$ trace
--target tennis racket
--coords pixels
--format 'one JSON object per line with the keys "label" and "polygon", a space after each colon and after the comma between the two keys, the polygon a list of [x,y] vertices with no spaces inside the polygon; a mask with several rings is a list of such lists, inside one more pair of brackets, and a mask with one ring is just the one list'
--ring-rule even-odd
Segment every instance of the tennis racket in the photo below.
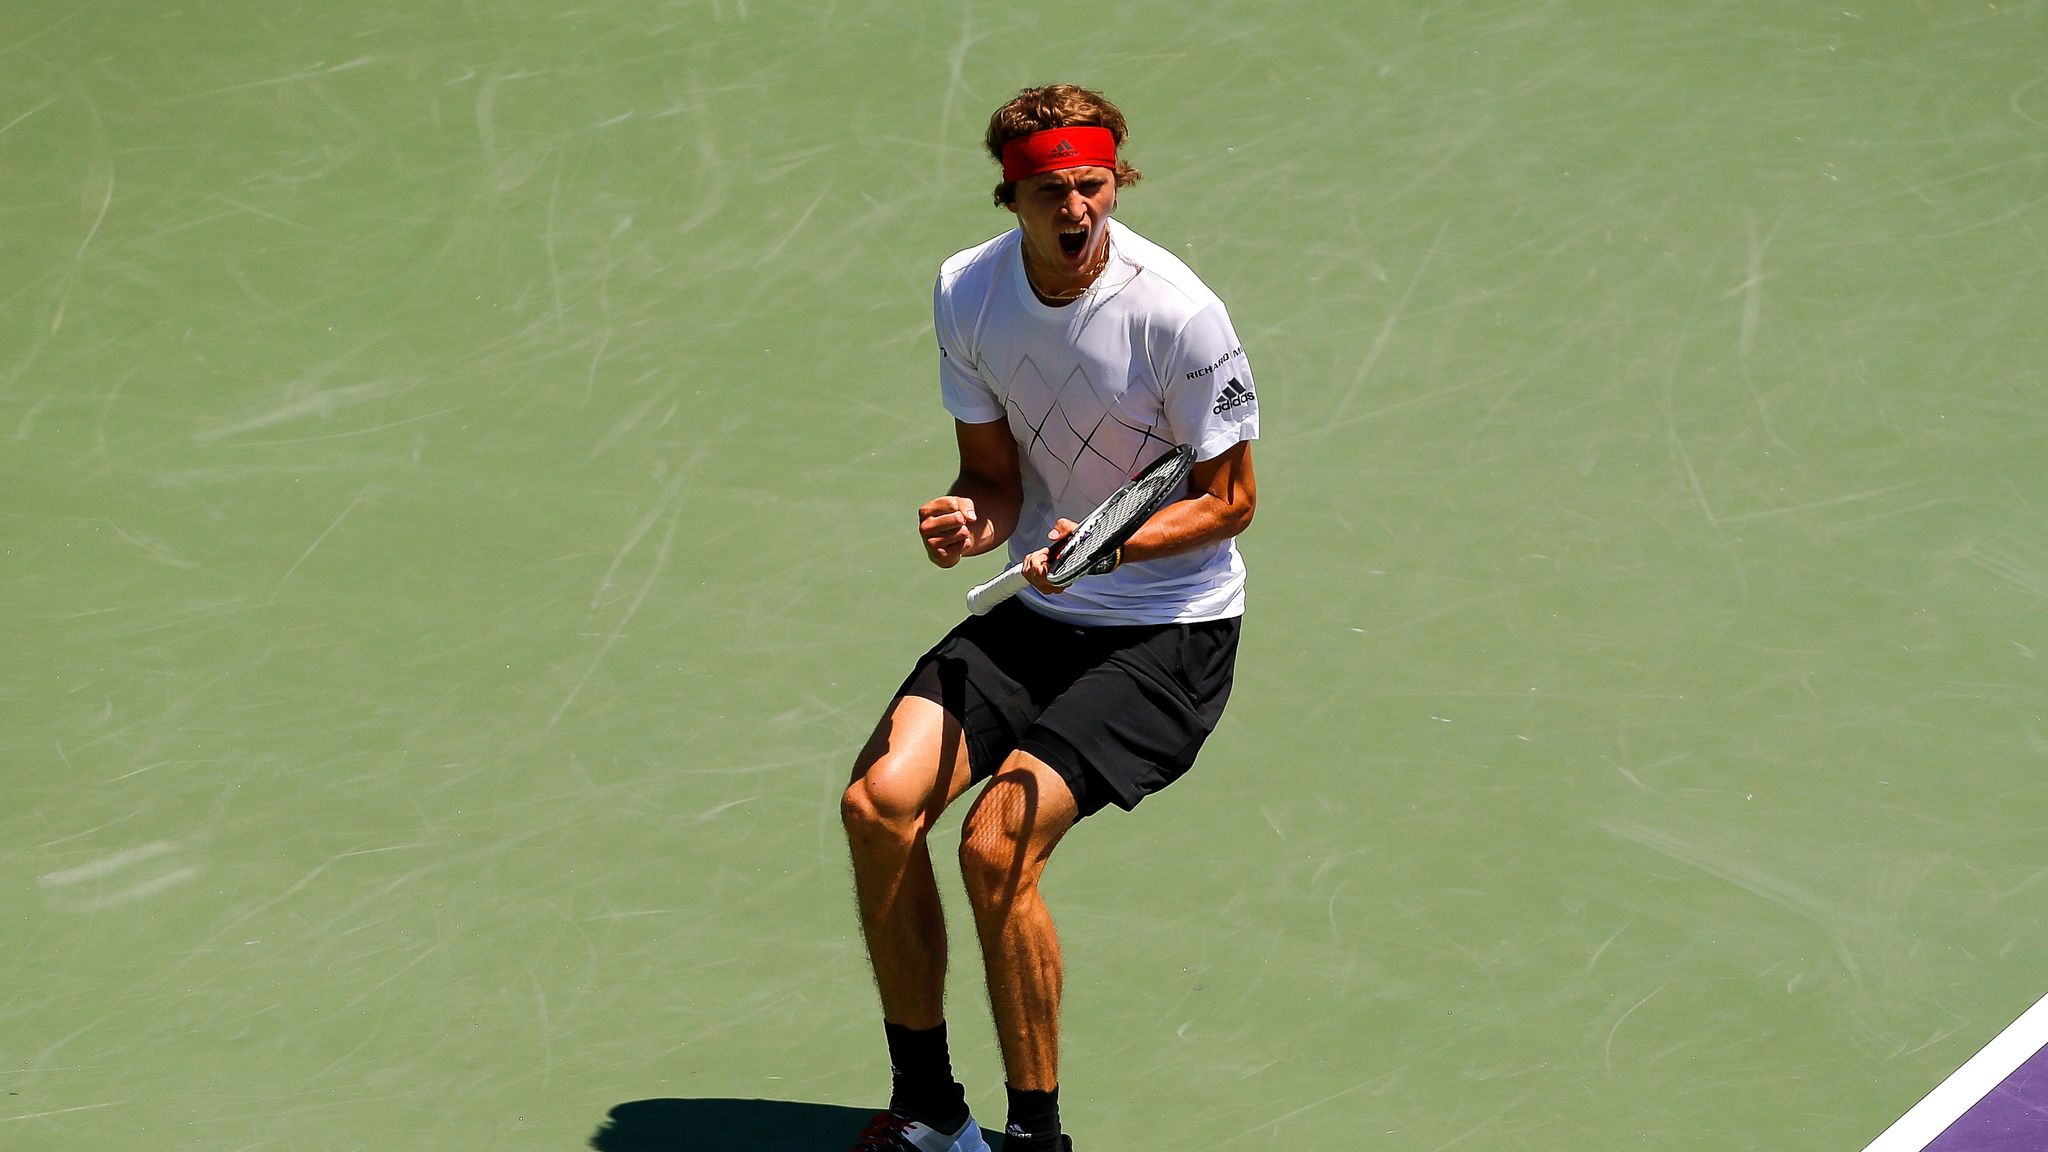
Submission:
{"label": "tennis racket", "polygon": [[[1048,557],[1048,577],[1055,586],[1065,588],[1084,575],[1107,572],[1115,566],[1117,549],[1172,497],[1193,467],[1194,449],[1182,443],[1156,458],[1080,522],[1074,530],[1054,545]],[[967,604],[971,612],[981,616],[1028,586],[1021,563],[967,592]]]}

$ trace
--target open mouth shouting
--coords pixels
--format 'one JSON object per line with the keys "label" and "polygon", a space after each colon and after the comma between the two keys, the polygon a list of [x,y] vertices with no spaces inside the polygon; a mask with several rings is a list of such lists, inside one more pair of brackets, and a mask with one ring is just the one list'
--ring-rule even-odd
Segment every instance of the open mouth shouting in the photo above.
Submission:
{"label": "open mouth shouting", "polygon": [[1035,290],[1044,298],[1053,301],[1072,299],[1084,292],[1106,265],[1110,241],[1108,222],[1116,202],[1115,172],[1105,167],[1083,167],[1048,172],[1029,177],[1017,183],[1017,196],[1008,206],[1018,216],[1025,235],[1025,262]]}
{"label": "open mouth shouting", "polygon": [[1053,245],[1037,247],[1036,270],[1029,267],[1034,261],[1027,258],[1027,269],[1032,275],[1034,289],[1044,299],[1054,302],[1075,298],[1087,289],[1104,268],[1108,257],[1109,239],[1105,221],[1099,218],[1092,223],[1060,223],[1050,234]]}
{"label": "open mouth shouting", "polygon": [[1088,222],[1071,222],[1058,225],[1052,236],[1057,249],[1046,253],[1047,270],[1059,276],[1091,278],[1101,267],[1107,256],[1109,241],[1105,220],[1097,218]]}

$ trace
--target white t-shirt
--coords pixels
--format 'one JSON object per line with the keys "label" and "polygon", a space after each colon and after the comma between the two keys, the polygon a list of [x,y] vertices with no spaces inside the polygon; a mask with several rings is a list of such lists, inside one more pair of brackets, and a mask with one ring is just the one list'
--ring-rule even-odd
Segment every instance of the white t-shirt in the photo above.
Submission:
{"label": "white t-shirt", "polygon": [[[943,264],[935,290],[934,311],[944,405],[957,420],[974,424],[1006,419],[1020,449],[1023,502],[1008,548],[1012,563],[1043,546],[1057,518],[1079,521],[1148,462],[1178,442],[1192,445],[1204,461],[1258,434],[1258,405],[1250,368],[1222,303],[1180,259],[1112,219],[1108,264],[1084,296],[1059,308],[1039,302],[1025,277],[1018,229],[956,254]],[[1083,578],[1055,597],[1028,588],[1022,595],[1033,609],[1078,625],[1189,622],[1242,615],[1244,565],[1233,540]]]}

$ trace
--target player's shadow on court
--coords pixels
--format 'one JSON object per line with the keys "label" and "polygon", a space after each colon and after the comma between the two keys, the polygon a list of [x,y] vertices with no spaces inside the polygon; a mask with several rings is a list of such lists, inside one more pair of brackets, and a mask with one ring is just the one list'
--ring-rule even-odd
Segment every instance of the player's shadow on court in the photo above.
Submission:
{"label": "player's shadow on court", "polygon": [[[588,1144],[597,1152],[845,1152],[862,1130],[875,1110],[789,1101],[726,1099],[653,1099],[616,1105]],[[1003,1146],[1000,1134],[986,1134],[992,1152],[1000,1152]]]}

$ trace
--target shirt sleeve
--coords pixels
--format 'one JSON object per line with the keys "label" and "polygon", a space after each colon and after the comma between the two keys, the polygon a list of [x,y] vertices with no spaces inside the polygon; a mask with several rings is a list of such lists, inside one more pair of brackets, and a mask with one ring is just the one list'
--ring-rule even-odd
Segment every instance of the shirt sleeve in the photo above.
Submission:
{"label": "shirt sleeve", "polygon": [[1214,302],[1187,322],[1163,368],[1166,422],[1176,441],[1195,446],[1197,459],[1210,460],[1240,442],[1259,437],[1258,401],[1250,365],[1223,306]]}
{"label": "shirt sleeve", "polygon": [[934,289],[934,326],[939,352],[939,371],[942,400],[947,411],[958,420],[967,423],[986,423],[1004,418],[1005,411],[1000,399],[981,376],[969,350],[953,324],[943,278]]}

